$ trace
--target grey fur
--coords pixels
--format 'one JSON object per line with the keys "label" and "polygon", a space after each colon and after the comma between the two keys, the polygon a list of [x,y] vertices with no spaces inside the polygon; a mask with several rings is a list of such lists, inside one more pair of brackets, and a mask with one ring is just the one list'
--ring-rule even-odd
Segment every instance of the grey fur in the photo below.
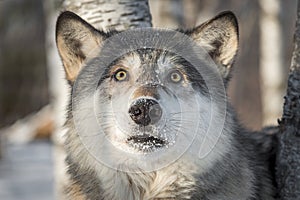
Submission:
{"label": "grey fur", "polygon": [[[230,199],[249,200],[274,200],[274,193],[270,168],[270,159],[272,155],[274,136],[248,132],[239,123],[230,105],[228,104],[223,133],[218,140],[215,148],[208,157],[200,161],[188,154],[184,155],[175,162],[164,168],[151,172],[136,171],[138,173],[128,173],[121,170],[112,169],[95,160],[82,143],[76,130],[72,114],[72,106],[70,101],[66,124],[68,131],[66,135],[66,150],[68,155],[67,159],[69,178],[69,183],[66,195],[68,199],[101,199],[105,200],[138,199],[171,199],[226,200]],[[237,51],[238,35],[236,18],[232,13],[226,12],[190,31],[184,32],[206,49],[217,64],[226,84]],[[114,33],[99,33],[77,16],[68,12],[62,14],[59,19],[57,29],[58,47],[64,64],[65,59],[71,63],[79,63],[73,74],[77,75],[86,62],[90,66],[97,66],[97,57],[91,58],[88,63],[83,60],[88,58],[82,49],[85,45],[82,41],[89,41],[88,44],[99,44]],[[207,99],[208,95],[202,76],[191,71],[192,66],[184,68],[187,64],[182,64],[182,59],[178,58],[174,59],[173,55],[167,52],[150,49],[131,52],[111,65],[119,65],[129,59],[134,60],[133,65],[137,66],[133,74],[142,74],[138,81],[145,82],[153,79],[152,72],[159,69],[159,59],[169,60],[167,66],[180,65],[187,82],[193,82],[192,86],[185,89],[191,92],[201,93],[201,98]],[[111,71],[114,66],[110,66],[99,80],[99,92],[103,98],[104,107],[111,99],[111,89],[108,83],[112,80]],[[63,24],[67,24],[74,31],[79,27],[81,32],[73,34]],[[160,94],[168,92],[161,88],[154,92]],[[73,76],[68,80],[72,86],[74,80]],[[137,86],[127,84],[128,90]],[[67,74],[70,66],[65,64]],[[91,31],[91,38],[85,33]],[[111,83],[115,89],[118,85]],[[75,50],[73,42],[76,41]],[[142,66],[148,66],[145,70]],[[72,25],[72,20],[76,22]],[[67,37],[71,35],[71,39]]]}

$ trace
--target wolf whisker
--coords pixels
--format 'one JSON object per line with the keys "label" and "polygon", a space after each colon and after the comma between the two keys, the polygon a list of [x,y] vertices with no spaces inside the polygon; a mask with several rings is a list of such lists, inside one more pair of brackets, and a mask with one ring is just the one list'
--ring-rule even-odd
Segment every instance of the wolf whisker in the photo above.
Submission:
{"label": "wolf whisker", "polygon": [[170,115],[174,115],[186,113],[200,113],[197,111],[182,111],[184,112],[179,112],[169,113]]}

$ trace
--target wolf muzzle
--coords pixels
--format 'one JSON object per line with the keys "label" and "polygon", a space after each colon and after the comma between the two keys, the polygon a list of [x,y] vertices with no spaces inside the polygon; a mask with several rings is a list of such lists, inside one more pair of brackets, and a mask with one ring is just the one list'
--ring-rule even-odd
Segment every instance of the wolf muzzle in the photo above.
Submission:
{"label": "wolf muzzle", "polygon": [[157,101],[153,99],[143,98],[137,100],[132,103],[129,109],[129,114],[131,118],[136,124],[146,126],[150,124],[154,124],[158,122],[160,119],[162,115],[162,109]]}

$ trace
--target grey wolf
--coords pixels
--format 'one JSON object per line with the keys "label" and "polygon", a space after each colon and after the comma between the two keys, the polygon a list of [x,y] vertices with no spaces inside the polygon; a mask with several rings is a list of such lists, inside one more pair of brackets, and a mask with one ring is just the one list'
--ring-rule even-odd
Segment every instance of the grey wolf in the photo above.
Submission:
{"label": "grey wolf", "polygon": [[[113,62],[109,66],[105,66],[104,73],[100,74],[98,85],[95,91],[97,99],[95,105],[99,113],[98,119],[108,140],[103,141],[93,140],[94,148],[111,153],[108,157],[116,163],[117,168],[111,168],[95,159],[80,138],[81,131],[76,128],[73,112],[75,101],[70,101],[66,123],[67,132],[65,145],[67,153],[67,159],[69,182],[66,186],[66,195],[68,199],[136,200],[141,199],[201,199],[205,200],[236,199],[243,200],[258,199],[269,200],[274,199],[274,192],[272,184],[272,178],[269,171],[269,160],[272,140],[272,136],[263,135],[259,133],[251,133],[243,128],[238,121],[230,104],[226,103],[226,113],[224,127],[221,134],[214,132],[207,136],[208,140],[203,144],[204,148],[214,147],[204,158],[198,159],[193,149],[198,146],[193,145],[179,157],[165,166],[151,171],[145,171],[134,162],[120,155],[112,149],[119,149],[147,163],[149,159],[155,159],[166,152],[175,152],[181,145],[180,135],[191,140],[194,135],[201,140],[204,136],[202,129],[192,129],[194,123],[193,119],[198,119],[199,124],[205,128],[210,123],[209,108],[212,103],[202,74],[198,73],[194,66],[178,55],[163,49],[141,48],[125,54]],[[95,28],[75,14],[70,12],[63,12],[58,18],[56,30],[56,37],[57,45],[70,86],[74,87],[81,77],[78,78],[83,71],[92,67],[104,67],[98,62],[101,50],[105,41],[119,33],[118,31],[104,32]],[[226,88],[229,80],[238,48],[238,23],[234,14],[230,12],[223,12],[212,19],[190,30],[180,32],[188,36],[198,45],[204,48],[214,62]],[[83,87],[78,91],[83,97],[94,96]],[[82,119],[80,123],[89,129],[89,120]],[[200,102],[200,113],[195,113],[196,107],[195,102]],[[76,109],[84,111],[86,105],[76,106]],[[187,119],[180,118],[187,112]],[[111,147],[106,147],[107,143],[112,143]],[[163,132],[158,128],[163,126]],[[72,90],[71,97],[75,95]],[[83,83],[88,83],[87,78]]]}

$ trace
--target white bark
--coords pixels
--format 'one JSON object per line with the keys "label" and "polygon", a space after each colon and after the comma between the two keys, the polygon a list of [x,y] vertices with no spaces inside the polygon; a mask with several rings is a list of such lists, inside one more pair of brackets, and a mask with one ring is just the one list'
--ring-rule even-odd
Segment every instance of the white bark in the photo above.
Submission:
{"label": "white bark", "polygon": [[283,66],[282,37],[281,28],[279,20],[280,3],[279,0],[263,0],[259,1],[261,8],[260,31],[261,40],[260,49],[261,56],[260,63],[260,70],[261,90],[262,98],[263,120],[263,125],[274,125],[277,123],[277,119],[282,115],[283,93],[284,72],[282,66]]}
{"label": "white bark", "polygon": [[149,11],[148,0],[92,0],[80,0],[82,1],[74,0],[65,0],[62,7],[66,10],[73,11],[87,21],[97,28],[104,30],[108,30],[113,28],[119,30],[123,30],[132,28],[151,27],[152,25],[151,20],[151,16]]}

